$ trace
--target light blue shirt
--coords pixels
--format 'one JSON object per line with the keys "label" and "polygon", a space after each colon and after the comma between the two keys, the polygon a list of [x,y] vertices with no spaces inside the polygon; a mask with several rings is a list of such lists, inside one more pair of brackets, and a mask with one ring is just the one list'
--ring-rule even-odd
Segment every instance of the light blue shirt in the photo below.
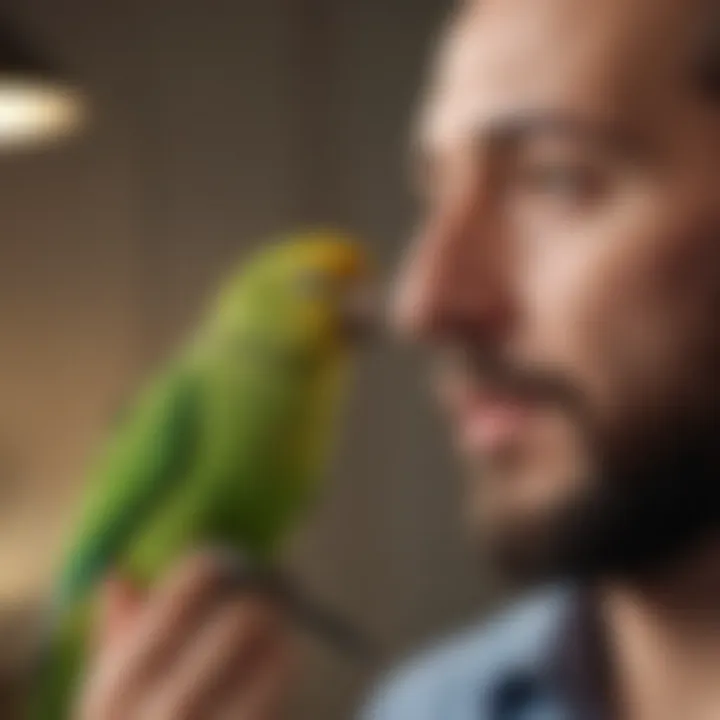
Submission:
{"label": "light blue shirt", "polygon": [[378,690],[362,716],[363,720],[599,720],[605,716],[601,711],[601,678],[598,647],[599,636],[583,594],[572,588],[553,588],[537,595],[477,628],[472,629],[412,661],[392,673]]}

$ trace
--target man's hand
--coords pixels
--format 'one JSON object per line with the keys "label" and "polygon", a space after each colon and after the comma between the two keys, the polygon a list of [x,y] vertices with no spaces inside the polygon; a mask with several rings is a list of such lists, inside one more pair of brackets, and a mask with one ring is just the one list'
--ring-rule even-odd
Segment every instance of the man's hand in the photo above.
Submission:
{"label": "man's hand", "polygon": [[148,598],[143,598],[120,580],[108,582],[106,612],[95,662],[91,666],[77,717],[81,720],[270,720],[278,716],[288,678],[288,650],[280,606],[270,598],[242,588],[238,572],[233,573],[230,564],[212,556],[197,556],[183,563]]}

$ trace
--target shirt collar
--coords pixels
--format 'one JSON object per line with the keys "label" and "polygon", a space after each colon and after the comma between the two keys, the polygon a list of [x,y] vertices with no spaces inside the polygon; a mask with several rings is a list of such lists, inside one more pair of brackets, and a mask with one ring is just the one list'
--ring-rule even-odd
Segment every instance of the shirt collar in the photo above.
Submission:
{"label": "shirt collar", "polygon": [[494,694],[495,717],[505,720],[523,717],[530,708],[549,706],[557,710],[556,715],[562,717],[598,720],[606,716],[604,707],[606,671],[604,667],[601,635],[596,611],[590,592],[573,586],[566,586],[555,595],[541,626],[527,633],[521,652],[516,653],[499,675]]}

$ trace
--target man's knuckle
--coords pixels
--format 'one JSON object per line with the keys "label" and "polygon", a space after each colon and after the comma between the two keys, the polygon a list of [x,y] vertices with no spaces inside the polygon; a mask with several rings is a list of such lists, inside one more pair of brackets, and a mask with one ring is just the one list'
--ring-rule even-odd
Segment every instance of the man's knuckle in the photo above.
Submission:
{"label": "man's knuckle", "polygon": [[217,586],[220,580],[222,574],[221,569],[211,556],[203,554],[198,554],[188,559],[184,568],[184,581],[185,587],[191,591],[199,589],[205,589]]}

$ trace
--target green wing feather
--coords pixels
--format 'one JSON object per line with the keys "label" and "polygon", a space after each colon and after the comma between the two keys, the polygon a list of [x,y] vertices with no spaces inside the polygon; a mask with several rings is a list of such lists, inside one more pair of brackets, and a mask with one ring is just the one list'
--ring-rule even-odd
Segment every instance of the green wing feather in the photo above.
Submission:
{"label": "green wing feather", "polygon": [[117,433],[96,471],[90,475],[91,490],[90,501],[84,512],[60,581],[57,609],[62,614],[62,609],[84,597],[124,550],[127,543],[146,520],[189,474],[189,468],[197,438],[198,379],[192,366],[179,365],[165,374],[144,394],[123,428]]}
{"label": "green wing feather", "polygon": [[116,561],[120,560],[128,542],[153,512],[162,505],[187,475],[197,436],[197,377],[190,367],[178,365],[160,378],[141,398],[137,406],[117,432],[95,472],[90,474],[90,483],[95,483],[61,578],[52,620],[55,627],[41,661],[39,691],[31,700],[31,717],[37,720],[67,720],[85,659],[88,636],[92,623],[95,604],[92,592],[97,582]]}

